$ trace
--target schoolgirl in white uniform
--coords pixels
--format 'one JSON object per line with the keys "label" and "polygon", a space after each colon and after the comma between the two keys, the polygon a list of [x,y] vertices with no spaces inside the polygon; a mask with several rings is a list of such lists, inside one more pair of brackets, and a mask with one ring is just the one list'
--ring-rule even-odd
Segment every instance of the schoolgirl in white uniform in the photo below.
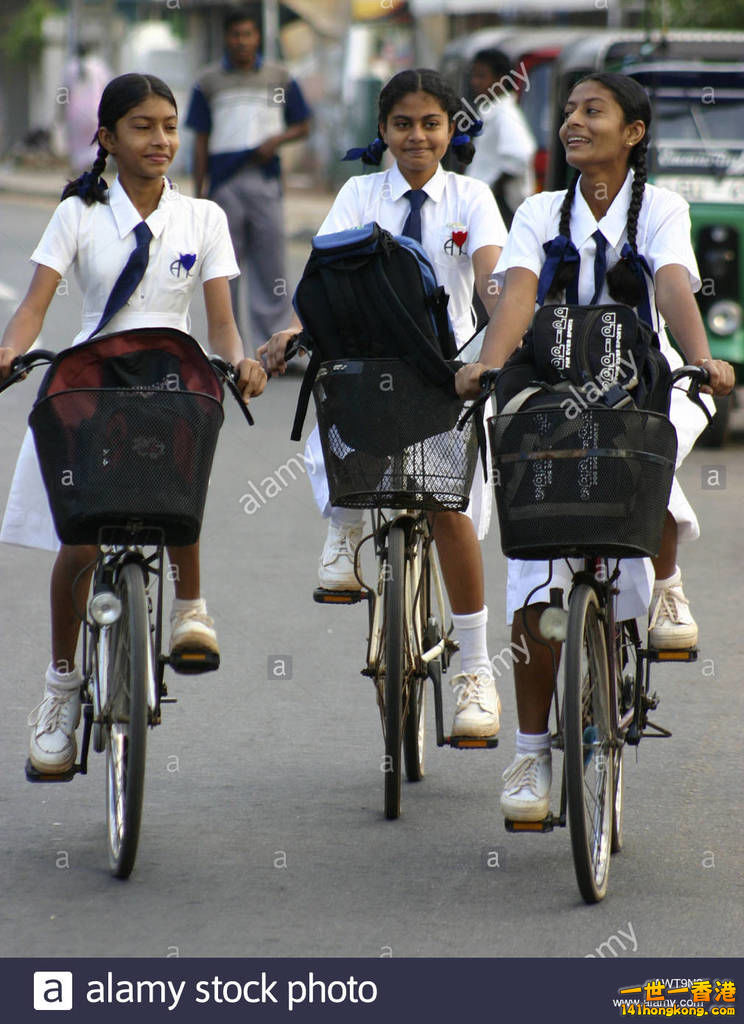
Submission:
{"label": "schoolgirl in white uniform", "polygon": [[[177,107],[169,87],[155,76],[131,74],[116,78],[105,88],[99,108],[98,155],[91,171],[71,182],[31,258],[36,267],[30,288],[4,332],[0,349],[0,379],[7,378],[13,358],[29,349],[37,337],[61,277],[74,267],[84,292],[82,327],[72,344],[78,344],[94,334],[155,326],[189,330],[188,308],[198,281],[203,284],[210,344],[218,354],[239,366],[241,390],[245,399],[262,391],[267,378],[259,363],[246,359],[232,313],[228,281],[238,273],[224,213],[212,202],[183,197],[164,176],[178,149]],[[52,573],[52,661],[46,673],[45,697],[31,717],[30,760],[41,773],[64,773],[73,765],[76,752],[75,731],[80,715],[80,670],[74,666],[79,624],[70,601],[74,579],[95,557],[95,548],[62,545]],[[59,549],[31,437],[27,431],[16,468],[0,536],[6,542],[55,550]],[[218,654],[216,632],[200,595],[198,545],[170,550],[171,561],[178,567],[171,627],[171,651],[206,648]],[[108,154],[116,157],[119,174],[109,190],[101,177]],[[84,604],[91,571],[81,574],[77,605]]]}
{"label": "schoolgirl in white uniform", "polygon": [[[464,344],[473,332],[472,294],[474,282],[489,313],[498,297],[490,279],[507,234],[492,194],[484,183],[442,170],[440,163],[451,143],[461,161],[468,163],[475,151],[469,136],[455,133],[460,101],[438,73],[427,69],[401,71],[381,90],[378,114],[379,136],[366,150],[351,150],[347,158],[361,157],[366,164],[379,164],[384,148],[389,148],[396,162],[388,171],[350,178],[343,186],[318,233],[327,234],[375,221],[394,234],[405,234],[420,241],[450,299],[448,308],[459,344]],[[462,655],[462,673],[451,681],[458,697],[453,735],[494,735],[499,729],[500,704],[487,651],[482,560],[478,541],[487,531],[491,499],[479,468],[467,515],[451,512],[437,513],[433,528]],[[361,538],[362,512],[331,508],[317,428],[309,440],[306,455],[315,496],[321,513],[331,518],[319,570],[320,585],[333,590],[359,587],[353,569],[353,551]],[[301,325],[296,317],[293,326],[275,335],[259,351],[271,371],[284,372],[284,350]]]}
{"label": "schoolgirl in white uniform", "polygon": [[[581,172],[566,191],[530,196],[518,209],[495,275],[504,288],[487,331],[479,362],[458,372],[457,387],[463,397],[477,394],[479,374],[487,367],[500,367],[518,345],[538,301],[560,301],[577,287],[578,303],[619,302],[632,306],[659,331],[662,349],[673,368],[683,363],[663,332],[666,319],[689,364],[705,365],[711,375],[711,393],[726,394],[734,385],[733,368],[727,363],[711,359],[705,331],[693,293],[701,286],[690,238],[688,203],[672,192],[646,184],[646,153],[651,110],[645,90],[629,76],[599,73],[579,82],[569,96],[560,135],[569,163]],[[659,555],[653,562],[656,580],[647,559],[623,560],[620,581],[619,618],[637,617],[650,608],[649,643],[656,647],[687,648],[697,643],[697,627],[689,611],[676,561],[677,539],[695,539],[700,533],[695,515],[675,479]],[[550,785],[550,733],[547,729],[552,690],[552,665],[549,650],[528,640],[529,662],[514,664],[519,719],[516,759],[506,771],[501,806],[506,816],[518,820],[541,820],[547,815]],[[507,600],[514,640],[525,633],[523,605],[532,589],[547,579],[547,563],[510,560]],[[678,464],[687,455],[706,420],[684,395],[674,393],[670,415],[679,436]],[[534,634],[548,595],[545,587],[531,596],[525,619]],[[551,586],[567,588],[571,578],[564,564],[555,561]],[[601,249],[608,269],[602,280]]]}

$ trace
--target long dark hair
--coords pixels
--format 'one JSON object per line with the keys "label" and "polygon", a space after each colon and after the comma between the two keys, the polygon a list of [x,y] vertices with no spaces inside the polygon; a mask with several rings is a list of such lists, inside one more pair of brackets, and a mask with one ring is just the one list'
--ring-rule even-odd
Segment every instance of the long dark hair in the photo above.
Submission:
{"label": "long dark hair", "polygon": [[[171,104],[177,112],[177,104],[172,92],[165,82],[155,76],[147,74],[129,73],[117,77],[108,83],[103,92],[98,109],[98,128],[105,128],[114,133],[118,121],[150,95],[160,96]],[[98,202],[106,203],[107,183],[100,177],[105,167],[108,155],[107,150],[99,143],[97,155],[90,171],[84,173],[76,179],[68,182],[62,193],[61,201],[73,196],[79,196],[88,205]]]}
{"label": "long dark hair", "polygon": [[[378,108],[378,125],[384,128],[393,106],[408,94],[419,92],[425,92],[433,96],[447,114],[450,126],[460,115],[472,123],[470,116],[462,110],[460,99],[444,78],[435,70],[423,68],[405,70],[398,73],[385,85],[380,94]],[[456,144],[453,139],[452,149],[459,161],[467,166],[472,160],[476,149],[471,141]]]}
{"label": "long dark hair", "polygon": [[[646,130],[642,139],[630,150],[628,164],[634,171],[631,197],[626,220],[627,239],[633,253],[637,255],[636,239],[638,219],[642,203],[647,176],[647,153],[652,112],[649,98],[645,90],[635,79],[620,73],[601,73],[589,74],[574,84],[573,88],[586,81],[596,82],[609,90],[622,110],[626,125],[638,120],[644,123]],[[615,301],[635,307],[642,301],[644,285],[632,268],[628,259],[623,257],[607,274],[608,291]],[[578,179],[578,172],[570,183],[560,211],[559,234],[570,238],[570,217]],[[557,300],[576,272],[575,265],[560,264],[547,298]]]}

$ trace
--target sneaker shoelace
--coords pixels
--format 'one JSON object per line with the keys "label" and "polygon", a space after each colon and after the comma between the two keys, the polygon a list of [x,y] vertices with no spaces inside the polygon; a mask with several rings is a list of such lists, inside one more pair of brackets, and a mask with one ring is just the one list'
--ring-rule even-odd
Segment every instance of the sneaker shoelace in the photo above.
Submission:
{"label": "sneaker shoelace", "polygon": [[[457,693],[457,709],[460,710],[472,702],[481,703],[481,697],[485,696],[484,691],[491,681],[485,674],[470,674],[462,673],[452,679],[453,687]],[[457,679],[464,679],[467,681],[463,684],[456,684]]]}
{"label": "sneaker shoelace", "polygon": [[660,618],[667,618],[675,624],[681,624],[680,605],[690,606],[680,587],[669,587],[661,590],[649,624],[649,629],[653,629]]}
{"label": "sneaker shoelace", "polygon": [[172,625],[176,627],[193,620],[210,628],[214,627],[214,621],[206,612],[199,609],[189,609],[184,611],[176,613],[172,618]]}
{"label": "sneaker shoelace", "polygon": [[512,794],[516,793],[524,788],[528,788],[532,794],[537,795],[537,777],[538,759],[536,755],[525,755],[512,767],[508,768],[502,775],[506,784],[505,789]]}
{"label": "sneaker shoelace", "polygon": [[355,551],[359,540],[361,536],[361,530],[356,537],[354,532],[344,533],[333,543],[330,550],[331,562],[336,560],[340,556],[344,554],[350,559],[353,565],[355,558]]}
{"label": "sneaker shoelace", "polygon": [[30,713],[27,720],[28,726],[37,726],[36,733],[40,735],[46,732],[53,733],[64,727],[61,720],[64,712],[70,709],[70,702],[75,694],[62,695],[47,694],[42,700]]}

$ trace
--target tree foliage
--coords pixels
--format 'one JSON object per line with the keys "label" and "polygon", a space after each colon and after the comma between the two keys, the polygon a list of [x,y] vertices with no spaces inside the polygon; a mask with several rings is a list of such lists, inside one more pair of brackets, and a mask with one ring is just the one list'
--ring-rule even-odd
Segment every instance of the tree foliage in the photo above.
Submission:
{"label": "tree foliage", "polygon": [[655,25],[660,26],[665,21],[668,28],[691,28],[740,29],[744,28],[744,0],[649,0],[649,7],[652,11]]}

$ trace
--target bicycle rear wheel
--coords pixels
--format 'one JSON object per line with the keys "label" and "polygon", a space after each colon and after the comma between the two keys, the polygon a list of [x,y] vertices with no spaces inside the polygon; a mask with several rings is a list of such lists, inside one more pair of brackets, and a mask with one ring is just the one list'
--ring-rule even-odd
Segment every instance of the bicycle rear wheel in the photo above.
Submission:
{"label": "bicycle rear wheel", "polygon": [[606,892],[609,872],[613,805],[613,760],[611,742],[612,730],[606,644],[595,590],[588,584],[579,584],[570,599],[566,641],[565,699],[565,763],[567,808],[574,862],[578,886],[585,901],[591,903],[601,900]]}
{"label": "bicycle rear wheel", "polygon": [[401,768],[404,662],[406,562],[405,555],[406,539],[404,526],[393,524],[388,532],[388,554],[384,596],[385,635],[384,640],[384,714],[385,736],[385,780],[384,793],[385,815],[388,819],[398,818],[400,814],[401,782]]}
{"label": "bicycle rear wheel", "polygon": [[108,697],[105,719],[106,745],[107,831],[110,868],[114,877],[127,878],[133,869],[139,837],[144,784],[147,719],[147,660],[150,655],[149,625],[144,577],[139,564],[125,563],[118,576],[116,590],[122,606],[121,616],[112,630],[106,692]]}

